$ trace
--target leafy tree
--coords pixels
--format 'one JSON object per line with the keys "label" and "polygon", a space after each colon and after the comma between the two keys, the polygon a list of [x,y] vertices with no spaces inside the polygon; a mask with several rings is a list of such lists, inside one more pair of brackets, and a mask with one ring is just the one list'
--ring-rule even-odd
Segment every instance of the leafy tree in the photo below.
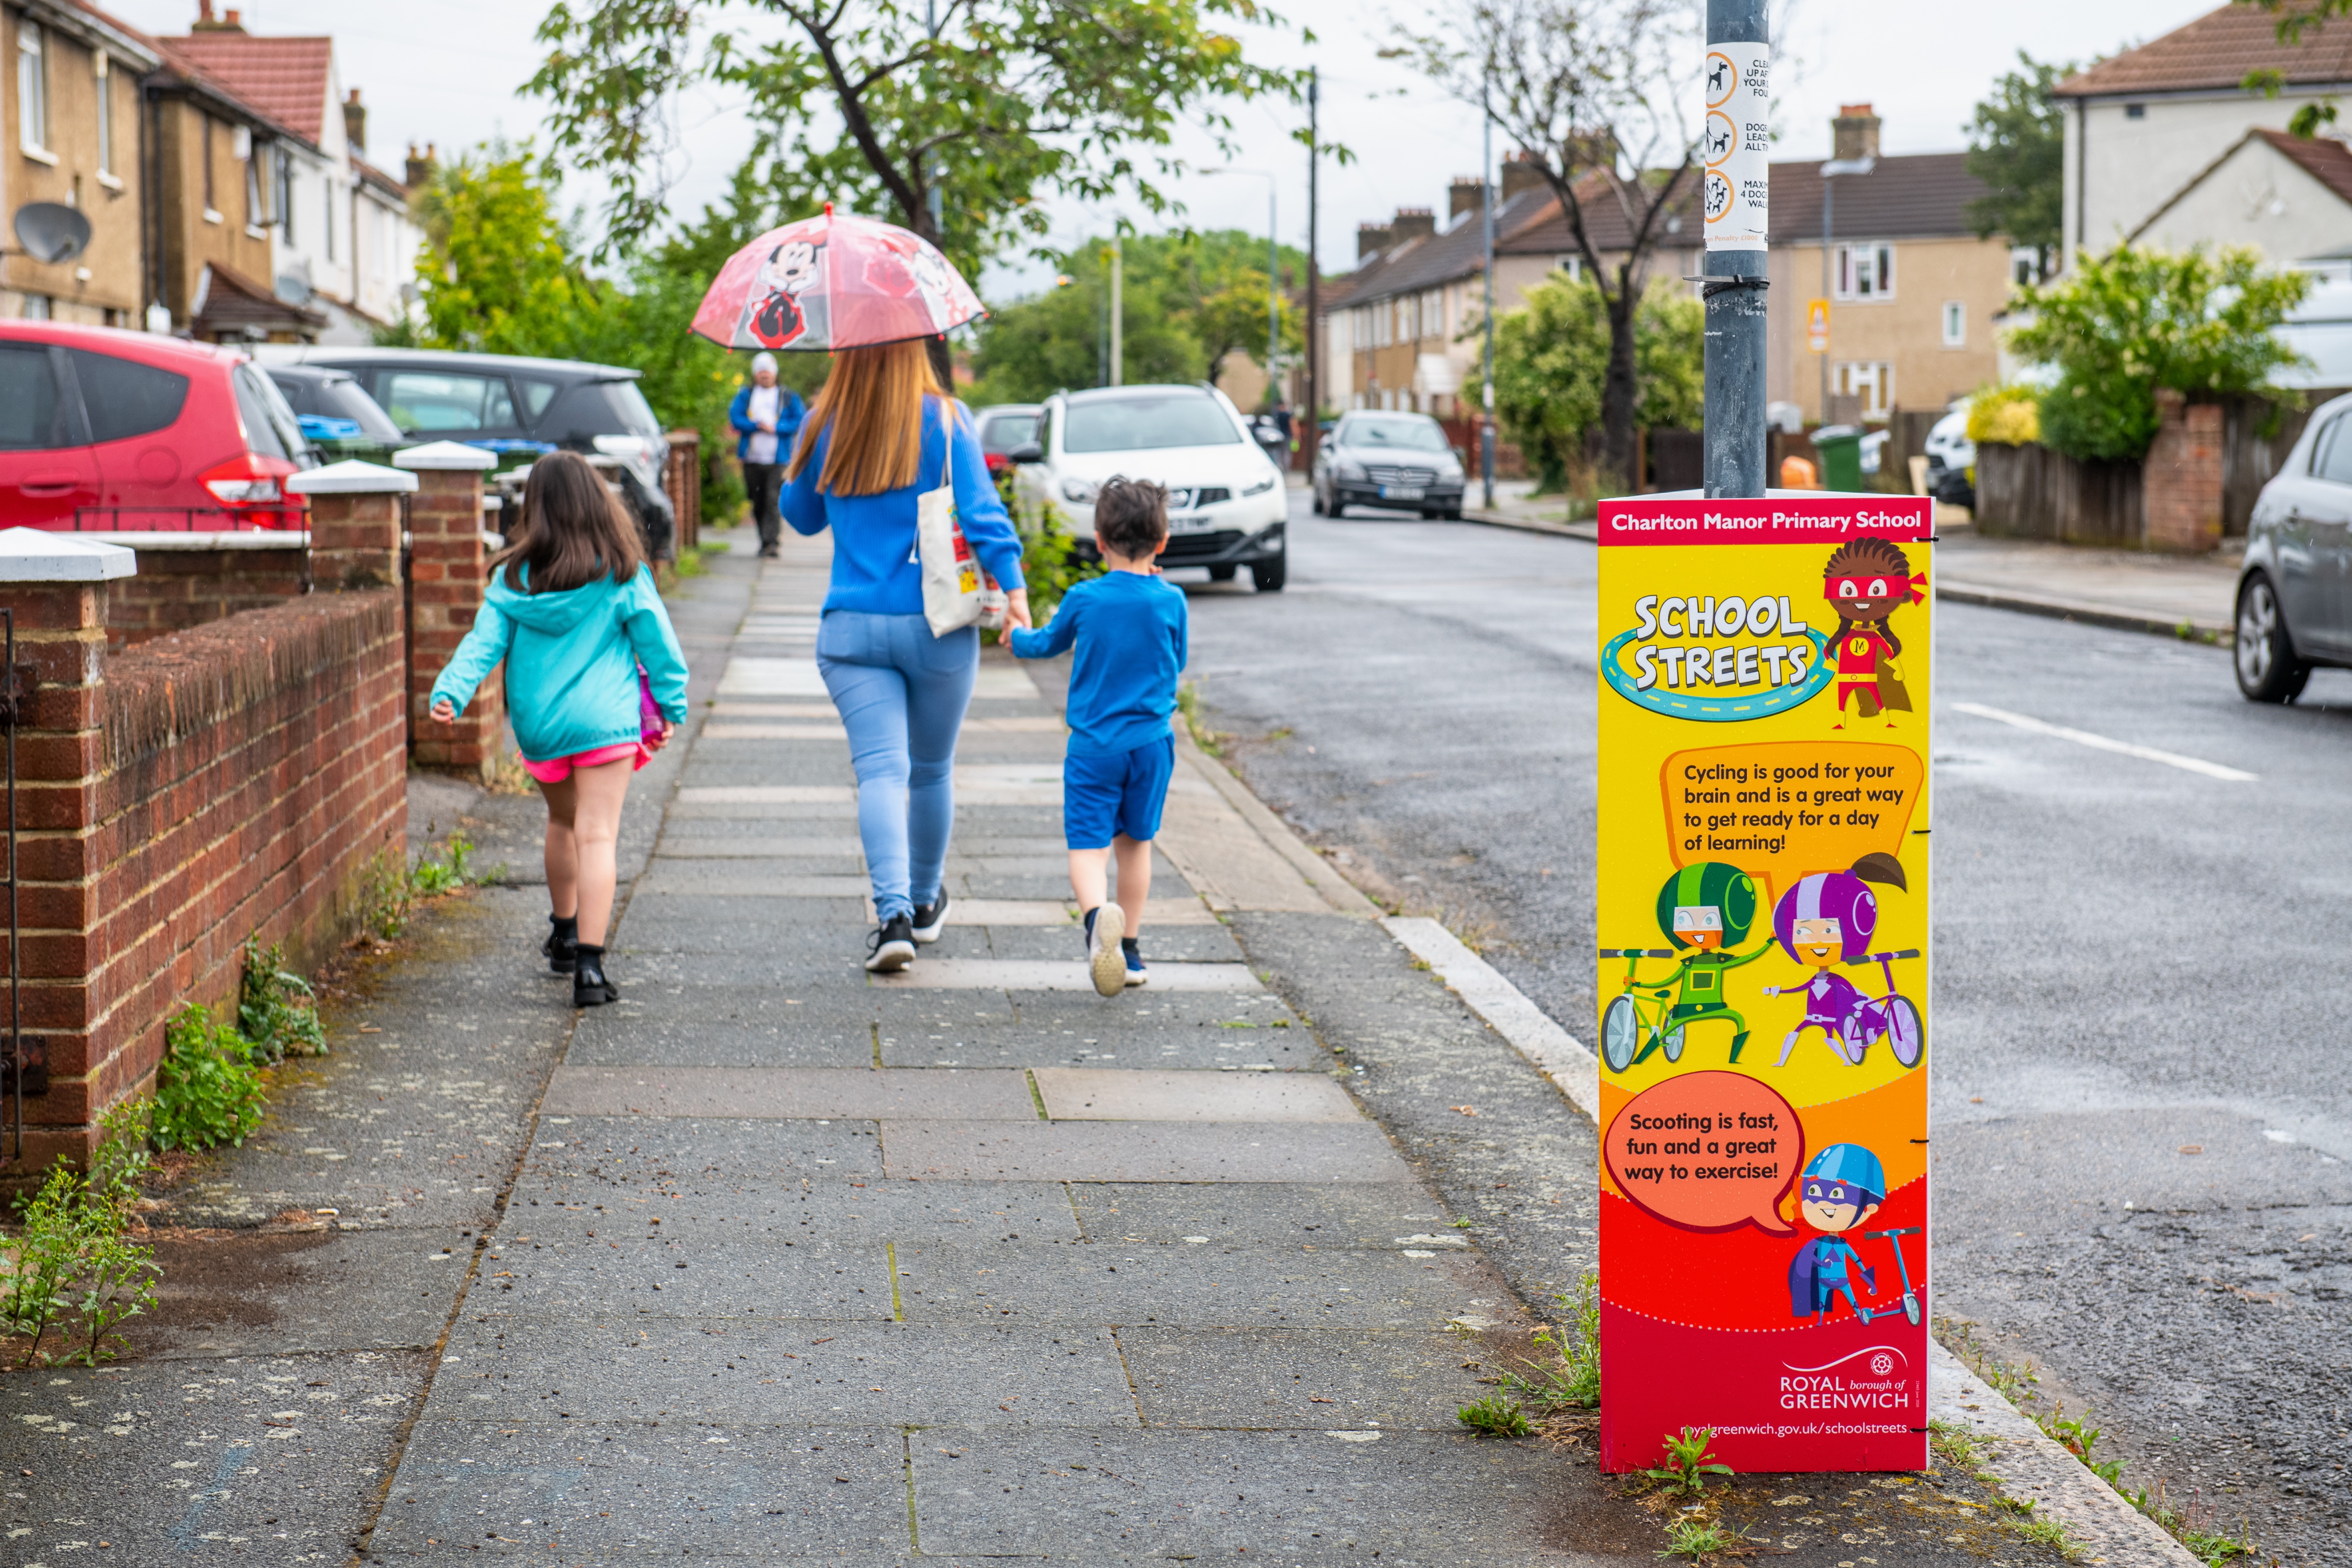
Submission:
{"label": "leafy tree", "polygon": [[[1601,424],[1612,349],[1609,303],[1594,285],[1557,271],[1526,292],[1524,308],[1496,315],[1496,391],[1498,423],[1536,468],[1540,490],[1551,494],[1593,479],[1588,448],[1591,432]],[[1634,312],[1638,416],[1643,426],[1696,427],[1703,406],[1704,306],[1677,287],[1662,283],[1646,293]]]}
{"label": "leafy tree", "polygon": [[940,0],[937,37],[927,35],[925,10],[893,0],[557,0],[538,30],[550,53],[529,89],[549,100],[551,156],[609,180],[608,242],[626,247],[655,231],[664,211],[677,94],[704,81],[746,93],[754,122],[771,127],[755,152],[762,184],[786,211],[812,212],[822,200],[887,216],[933,241],[970,273],[1017,235],[1043,236],[1048,220],[1035,198],[1045,193],[1099,200],[1126,191],[1154,213],[1169,205],[1156,184],[1179,166],[1169,147],[1180,122],[1207,128],[1222,151],[1235,145],[1223,100],[1301,93],[1306,73],[1252,65],[1223,25],[1280,25],[1259,0],[1106,0],[1078,8],[1049,0]]}
{"label": "leafy tree", "polygon": [[1986,186],[1986,195],[1970,204],[1965,216],[1981,239],[2002,234],[2013,244],[2036,248],[2036,281],[2048,281],[2063,250],[2064,115],[2052,90],[2057,82],[2080,68],[2072,62],[2035,61],[2021,48],[2017,56],[2021,68],[1999,77],[1964,130],[1969,141],[1965,167]]}
{"label": "leafy tree", "polygon": [[2019,304],[2032,318],[2010,335],[2009,347],[2026,361],[2055,368],[2058,379],[2040,397],[2040,431],[2042,443],[2080,459],[2138,458],[2145,453],[2159,425],[2154,394],[2162,387],[2198,398],[2264,392],[2271,371],[2300,361],[2272,331],[2310,289],[2308,273],[2264,271],[2254,249],[2231,247],[2213,254],[2200,246],[2180,254],[2122,246],[2099,258],[2079,257],[2073,271],[2059,283],[2022,290]]}
{"label": "leafy tree", "polygon": [[[1426,34],[1404,33],[1403,45],[1429,74],[1465,103],[1483,106],[1522,149],[1557,199],[1604,316],[1608,347],[1599,392],[1606,465],[1616,475],[1632,473],[1638,414],[1637,322],[1654,251],[1685,217],[1696,220],[1694,137],[1680,110],[1696,99],[1694,68],[1701,57],[1693,8],[1678,0],[1454,0],[1446,24]],[[1604,211],[1622,220],[1629,244],[1605,257],[1592,235],[1593,218]]]}
{"label": "leafy tree", "polygon": [[[1263,356],[1267,313],[1264,241],[1237,229],[1125,238],[1121,241],[1122,376],[1124,383],[1213,381],[1234,351]],[[1000,309],[983,326],[973,367],[980,382],[971,390],[973,402],[1034,402],[1058,389],[1099,384],[1111,262],[1108,241],[1095,241],[1056,257],[1062,280],[1051,290]],[[1285,299],[1279,317],[1283,350],[1295,353],[1303,342],[1297,310]],[[1286,247],[1279,254],[1286,275],[1304,269],[1304,254]]]}
{"label": "leafy tree", "polygon": [[541,344],[562,333],[592,294],[572,254],[550,191],[534,174],[529,142],[516,148],[494,141],[443,164],[418,201],[426,240],[417,266],[424,321],[413,335],[418,345],[498,353],[544,353]]}

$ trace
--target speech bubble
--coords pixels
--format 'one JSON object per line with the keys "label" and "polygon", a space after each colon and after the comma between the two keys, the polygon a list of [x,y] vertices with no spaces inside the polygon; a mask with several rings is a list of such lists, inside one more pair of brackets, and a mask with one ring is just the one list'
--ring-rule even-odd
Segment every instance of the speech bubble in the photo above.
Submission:
{"label": "speech bubble", "polygon": [[1899,856],[1907,842],[1909,823],[1921,797],[1926,768],[1918,753],[1906,745],[1843,741],[1754,742],[1673,752],[1661,769],[1669,852],[1676,867],[1709,860],[1727,861],[1763,882],[1773,898],[1806,874],[1846,868],[1869,851]]}
{"label": "speech bubble", "polygon": [[1643,1209],[1673,1225],[1693,1230],[1719,1232],[1748,1223],[1776,1236],[1794,1233],[1776,1207],[1801,1168],[1804,1135],[1797,1112],[1781,1095],[1759,1080],[1734,1072],[1706,1069],[1668,1079],[1631,1100],[1613,1119],[1603,1142],[1603,1160],[1620,1192]]}

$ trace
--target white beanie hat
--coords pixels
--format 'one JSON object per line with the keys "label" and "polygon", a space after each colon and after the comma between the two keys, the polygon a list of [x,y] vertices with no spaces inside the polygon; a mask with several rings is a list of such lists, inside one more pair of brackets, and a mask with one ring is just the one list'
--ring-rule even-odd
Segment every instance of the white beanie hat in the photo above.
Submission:
{"label": "white beanie hat", "polygon": [[772,353],[763,351],[754,355],[751,367],[755,374],[762,369],[773,374],[779,371],[778,362]]}

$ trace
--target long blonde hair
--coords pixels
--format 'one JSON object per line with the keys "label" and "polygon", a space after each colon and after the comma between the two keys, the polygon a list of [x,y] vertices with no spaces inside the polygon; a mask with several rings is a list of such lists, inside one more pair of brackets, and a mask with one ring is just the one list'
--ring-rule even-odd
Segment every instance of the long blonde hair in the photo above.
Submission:
{"label": "long blonde hair", "polygon": [[796,479],[814,454],[820,432],[832,430],[818,487],[824,492],[844,496],[864,496],[904,489],[916,483],[924,436],[923,400],[926,395],[945,395],[933,375],[926,341],[911,341],[838,351],[824,384],[814,395],[785,479]]}

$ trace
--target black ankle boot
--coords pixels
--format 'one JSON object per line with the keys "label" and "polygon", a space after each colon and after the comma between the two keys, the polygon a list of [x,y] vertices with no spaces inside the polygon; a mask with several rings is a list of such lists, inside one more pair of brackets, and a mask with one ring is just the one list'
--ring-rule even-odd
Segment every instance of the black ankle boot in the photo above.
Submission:
{"label": "black ankle boot", "polygon": [[604,973],[603,963],[605,951],[603,946],[584,943],[576,943],[576,967],[573,973],[573,1006],[584,1008],[619,1001],[619,993]]}
{"label": "black ankle boot", "polygon": [[577,917],[557,917],[550,915],[551,932],[542,946],[542,952],[550,960],[550,971],[560,975],[574,973],[577,952]]}

